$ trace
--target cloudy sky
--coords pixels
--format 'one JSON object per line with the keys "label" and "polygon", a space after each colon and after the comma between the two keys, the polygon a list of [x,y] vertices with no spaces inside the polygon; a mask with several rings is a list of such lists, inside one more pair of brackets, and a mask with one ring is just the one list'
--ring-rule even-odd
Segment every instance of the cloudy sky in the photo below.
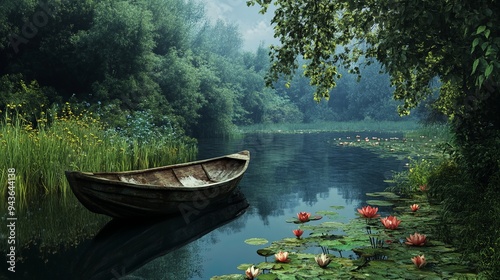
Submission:
{"label": "cloudy sky", "polygon": [[272,11],[268,11],[265,15],[259,14],[259,6],[247,7],[246,0],[200,0],[206,4],[205,9],[208,17],[214,21],[221,19],[227,22],[237,24],[239,27],[244,40],[243,45],[244,50],[254,52],[262,41],[266,46],[272,43],[276,45],[277,41],[273,36],[273,30],[270,24],[272,17]]}

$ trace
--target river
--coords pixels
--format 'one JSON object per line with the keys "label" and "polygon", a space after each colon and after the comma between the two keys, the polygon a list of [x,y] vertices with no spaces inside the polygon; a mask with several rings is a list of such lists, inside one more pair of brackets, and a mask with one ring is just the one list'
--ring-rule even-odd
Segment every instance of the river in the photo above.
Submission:
{"label": "river", "polygon": [[[243,214],[215,229],[211,228],[192,238],[188,238],[189,225],[184,229],[178,221],[148,226],[140,225],[134,230],[123,230],[116,226],[110,230],[109,219],[103,216],[90,213],[71,196],[61,212],[43,204],[24,215],[25,223],[32,223],[33,231],[42,231],[36,233],[29,244],[18,251],[22,256],[15,273],[1,272],[8,279],[94,279],[197,279],[206,280],[215,275],[238,274],[245,273],[237,269],[237,265],[262,262],[264,258],[256,254],[256,250],[266,246],[247,245],[244,241],[250,238],[265,238],[271,242],[286,237],[294,237],[292,231],[297,225],[285,222],[301,211],[314,213],[335,206],[342,206],[338,220],[343,223],[356,216],[356,209],[364,205],[367,192],[383,191],[388,185],[383,180],[390,179],[392,172],[404,170],[404,163],[393,158],[382,158],[368,150],[355,147],[343,147],[338,145],[338,138],[354,137],[358,134],[362,137],[389,137],[379,133],[310,133],[294,134],[269,133],[265,134],[249,134],[240,138],[227,140],[215,139],[199,139],[199,159],[207,158],[249,149],[251,156],[250,165],[239,186],[249,205]],[[115,251],[118,243],[130,245],[126,251]],[[174,240],[186,234],[186,239],[179,244],[173,244]],[[23,217],[19,217],[19,223],[23,223]],[[206,216],[207,221],[214,217]]]}

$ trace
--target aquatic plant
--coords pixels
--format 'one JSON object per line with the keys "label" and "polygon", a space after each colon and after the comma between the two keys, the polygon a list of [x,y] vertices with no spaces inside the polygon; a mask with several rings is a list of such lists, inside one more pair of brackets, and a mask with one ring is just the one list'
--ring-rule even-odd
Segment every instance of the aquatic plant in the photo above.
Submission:
{"label": "aquatic plant", "polygon": [[405,244],[413,246],[423,246],[426,244],[427,240],[427,239],[426,235],[415,232],[413,235],[411,233],[409,237],[406,237],[406,239]]}
{"label": "aquatic plant", "polygon": [[304,231],[300,229],[296,229],[294,230],[293,231],[294,235],[298,238],[300,239],[300,238],[304,232]]}
{"label": "aquatic plant", "polygon": [[415,212],[420,209],[420,206],[417,204],[412,204],[410,207],[413,213],[414,212]]}
{"label": "aquatic plant", "polygon": [[424,255],[419,255],[412,258],[411,259],[414,264],[419,268],[421,268],[425,266],[426,264],[427,263]]}
{"label": "aquatic plant", "polygon": [[377,214],[378,210],[378,207],[373,207],[369,205],[356,210],[362,215],[362,217],[369,219],[380,217],[380,216],[381,215]]}
{"label": "aquatic plant", "polygon": [[277,262],[281,262],[285,263],[290,262],[290,259],[288,257],[289,253],[285,251],[286,252],[280,251],[279,252],[275,254],[275,258]]}
{"label": "aquatic plant", "polygon": [[303,223],[306,222],[308,222],[310,218],[311,214],[307,212],[299,212],[297,215],[299,221]]}
{"label": "aquatic plant", "polygon": [[245,272],[246,278],[251,280],[258,276],[260,274],[260,270],[254,266],[252,264],[252,266],[248,268]]}
{"label": "aquatic plant", "polygon": [[322,253],[322,254],[316,257],[315,258],[316,263],[321,267],[324,268],[326,268],[331,261],[331,259],[324,253]]}
{"label": "aquatic plant", "polygon": [[393,230],[398,228],[398,227],[401,222],[401,220],[398,220],[396,216],[389,216],[385,218],[381,218],[381,221],[385,228]]}

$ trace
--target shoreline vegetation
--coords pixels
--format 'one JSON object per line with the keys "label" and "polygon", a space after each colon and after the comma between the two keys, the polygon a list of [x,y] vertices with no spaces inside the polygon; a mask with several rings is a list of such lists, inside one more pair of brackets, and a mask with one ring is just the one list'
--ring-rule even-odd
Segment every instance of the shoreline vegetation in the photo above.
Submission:
{"label": "shoreline vegetation", "polygon": [[358,121],[338,122],[330,121],[306,123],[284,123],[258,124],[238,127],[237,133],[307,133],[332,132],[374,132],[401,133],[420,130],[423,126],[416,121],[409,120],[399,121],[377,121],[368,119],[366,120]]}
{"label": "shoreline vegetation", "polygon": [[[52,109],[41,111],[34,121],[29,119],[20,106],[9,105],[1,115],[0,124],[0,153],[3,157],[0,166],[0,170],[15,169],[16,183],[16,196],[20,205],[25,205],[27,200],[39,195],[54,194],[68,195],[69,185],[63,173],[67,170],[76,170],[92,172],[101,171],[115,171],[139,169],[188,161],[196,157],[197,149],[195,140],[187,137],[177,137],[175,133],[149,138],[139,135],[132,137],[125,135],[114,129],[110,129],[93,114],[85,111],[75,112],[68,102],[60,110]],[[6,172],[1,172],[0,177],[0,182],[7,182]],[[3,200],[6,195],[5,190],[1,195]]]}

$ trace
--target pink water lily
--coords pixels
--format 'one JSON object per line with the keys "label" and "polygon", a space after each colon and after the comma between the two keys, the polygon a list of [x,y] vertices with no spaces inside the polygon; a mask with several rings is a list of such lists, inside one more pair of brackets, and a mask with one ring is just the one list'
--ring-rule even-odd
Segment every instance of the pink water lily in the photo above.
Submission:
{"label": "pink water lily", "polygon": [[419,268],[421,268],[426,265],[427,261],[426,263],[425,256],[423,255],[419,256],[416,256],[412,258],[411,259],[414,264]]}
{"label": "pink water lily", "polygon": [[254,266],[252,264],[252,266],[248,268],[245,272],[246,276],[246,278],[251,280],[258,276],[260,274],[260,270]]}
{"label": "pink water lily", "polygon": [[367,205],[369,206],[365,206],[360,209],[357,209],[357,210],[363,217],[368,218],[372,218],[381,217],[379,216],[381,215],[377,214],[378,210],[378,207],[374,207]]}
{"label": "pink water lily", "polygon": [[414,204],[410,206],[411,210],[414,212],[415,212],[420,209],[420,206],[418,204]]}
{"label": "pink water lily", "polygon": [[405,244],[413,246],[424,246],[427,240],[426,239],[426,235],[417,233],[415,232],[412,236],[410,233],[410,237],[406,237],[407,242],[406,240]]}
{"label": "pink water lily", "polygon": [[302,222],[308,222],[310,219],[311,214],[307,212],[299,212],[297,215],[299,221]]}
{"label": "pink water lily", "polygon": [[293,230],[293,232],[296,237],[300,239],[300,238],[304,231],[300,229],[297,229]]}
{"label": "pink water lily", "polygon": [[396,216],[389,216],[385,218],[381,218],[381,221],[384,226],[388,229],[389,229],[393,230],[398,228],[398,227],[401,222],[401,220],[398,220]]}
{"label": "pink water lily", "polygon": [[275,257],[276,261],[280,262],[284,262],[285,263],[290,261],[290,259],[288,259],[288,257],[289,253],[285,251],[286,252],[280,251],[279,252],[275,254]]}

